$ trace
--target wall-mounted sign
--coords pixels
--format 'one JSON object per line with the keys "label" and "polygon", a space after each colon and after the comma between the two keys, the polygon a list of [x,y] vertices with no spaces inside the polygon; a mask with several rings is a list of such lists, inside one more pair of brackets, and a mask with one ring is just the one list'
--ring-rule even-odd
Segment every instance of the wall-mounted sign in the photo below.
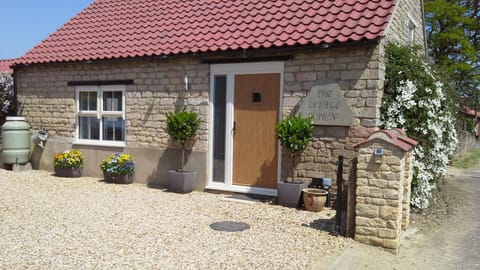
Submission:
{"label": "wall-mounted sign", "polygon": [[312,115],[314,125],[343,126],[351,126],[353,123],[353,113],[342,94],[340,89],[337,83],[333,81],[316,81],[307,96],[303,98],[296,114],[308,115]]}

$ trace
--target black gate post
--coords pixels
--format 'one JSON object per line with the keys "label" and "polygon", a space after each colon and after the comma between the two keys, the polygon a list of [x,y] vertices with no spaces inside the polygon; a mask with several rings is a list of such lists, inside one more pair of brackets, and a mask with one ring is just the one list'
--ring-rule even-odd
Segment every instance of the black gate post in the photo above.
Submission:
{"label": "black gate post", "polygon": [[344,198],[343,189],[343,164],[344,158],[341,154],[338,158],[337,167],[338,165],[337,174],[337,188],[336,209],[336,221],[335,219],[336,226],[339,226],[341,233],[343,230],[342,217],[345,210]]}

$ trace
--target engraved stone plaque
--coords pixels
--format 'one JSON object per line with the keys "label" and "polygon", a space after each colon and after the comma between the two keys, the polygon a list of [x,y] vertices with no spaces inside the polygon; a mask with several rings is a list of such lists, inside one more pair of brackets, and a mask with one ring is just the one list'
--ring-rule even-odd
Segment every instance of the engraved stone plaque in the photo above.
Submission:
{"label": "engraved stone plaque", "polygon": [[295,114],[300,114],[305,116],[312,115],[314,125],[325,126],[351,126],[353,123],[353,113],[342,94],[340,89],[337,83],[333,81],[316,81],[307,96],[302,99],[299,108]]}

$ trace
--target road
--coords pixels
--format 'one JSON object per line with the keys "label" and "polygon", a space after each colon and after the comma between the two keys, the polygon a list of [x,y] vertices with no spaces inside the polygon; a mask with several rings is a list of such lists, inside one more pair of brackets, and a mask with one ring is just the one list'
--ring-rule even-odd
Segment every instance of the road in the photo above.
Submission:
{"label": "road", "polygon": [[[452,215],[439,227],[438,231],[429,231],[425,236],[429,244],[425,249],[431,249],[434,254],[429,254],[433,260],[425,261],[424,265],[430,267],[430,269],[480,269],[480,203],[478,199],[480,192],[480,168],[463,172],[451,179],[447,179],[442,192],[447,188],[456,189],[455,204],[457,209],[450,209]],[[427,254],[432,252],[427,251]]]}

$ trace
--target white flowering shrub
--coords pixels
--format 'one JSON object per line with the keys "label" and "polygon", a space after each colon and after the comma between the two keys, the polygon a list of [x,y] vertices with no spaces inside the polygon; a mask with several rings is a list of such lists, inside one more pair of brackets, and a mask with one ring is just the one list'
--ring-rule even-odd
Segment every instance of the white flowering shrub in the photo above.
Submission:
{"label": "white flowering shrub", "polygon": [[420,208],[427,208],[429,198],[437,180],[446,174],[446,167],[455,149],[457,142],[452,102],[445,94],[445,90],[442,83],[438,81],[430,67],[422,61],[411,48],[392,45],[387,46],[386,80],[384,98],[382,106],[382,115],[385,129],[400,128],[405,129],[409,137],[417,140],[419,144],[414,151],[412,192],[411,205]]}
{"label": "white flowering shrub", "polygon": [[14,101],[14,84],[12,76],[5,72],[0,72],[0,117],[2,117],[6,115],[13,109]]}

